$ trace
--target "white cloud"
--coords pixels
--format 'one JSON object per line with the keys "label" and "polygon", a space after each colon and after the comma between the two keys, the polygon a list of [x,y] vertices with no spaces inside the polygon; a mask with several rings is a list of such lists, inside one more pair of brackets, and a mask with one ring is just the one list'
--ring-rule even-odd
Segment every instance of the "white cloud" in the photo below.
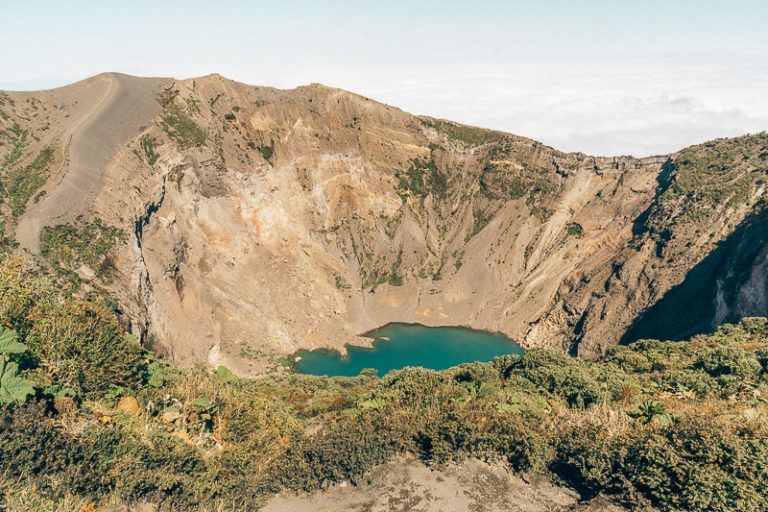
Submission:
{"label": "white cloud", "polygon": [[768,73],[761,56],[747,56],[734,60],[680,59],[566,63],[554,61],[513,65],[492,62],[465,67],[403,66],[387,69],[371,69],[362,74],[323,70],[318,73],[331,84],[350,89],[410,111],[503,130],[534,138],[562,150],[602,155],[631,154],[639,156],[667,153],[713,138],[738,135],[768,129],[768,102],[764,94],[768,87]]}

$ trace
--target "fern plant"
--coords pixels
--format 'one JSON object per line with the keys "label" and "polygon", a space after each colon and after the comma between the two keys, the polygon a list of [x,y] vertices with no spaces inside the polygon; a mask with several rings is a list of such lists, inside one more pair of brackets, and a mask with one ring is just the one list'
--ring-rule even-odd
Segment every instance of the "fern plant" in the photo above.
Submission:
{"label": "fern plant", "polygon": [[646,424],[656,423],[660,425],[669,425],[673,423],[673,418],[667,411],[665,406],[663,403],[651,400],[649,400],[644,402],[628,412],[628,415],[633,418],[638,419]]}
{"label": "fern plant", "polygon": [[460,384],[467,390],[468,394],[467,398],[483,399],[487,397],[494,396],[498,393],[497,389],[493,386],[485,382],[475,381],[465,382]]}
{"label": "fern plant", "polygon": [[369,400],[364,401],[359,404],[360,409],[367,409],[378,410],[386,408],[387,402],[383,398],[377,397]]}
{"label": "fern plant", "polygon": [[18,363],[12,359],[24,354],[27,350],[26,345],[17,341],[18,337],[15,331],[0,327],[0,404],[9,404],[15,402],[23,403],[31,396],[35,393],[34,386],[32,382],[22,376]]}

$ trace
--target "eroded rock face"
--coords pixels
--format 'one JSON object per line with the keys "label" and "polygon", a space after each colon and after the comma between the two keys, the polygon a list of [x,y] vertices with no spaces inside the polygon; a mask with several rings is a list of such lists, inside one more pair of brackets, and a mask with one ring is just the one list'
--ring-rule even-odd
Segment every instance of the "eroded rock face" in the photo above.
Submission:
{"label": "eroded rock face", "polygon": [[[156,103],[157,113],[116,144],[74,126],[61,114],[61,127],[46,140],[67,155],[44,187],[51,190],[18,223],[17,239],[34,252],[40,228],[57,223],[58,188],[72,171],[70,161],[91,146],[108,153],[95,181],[76,200],[86,215],[120,228],[126,234],[109,256],[117,271],[105,283],[120,299],[136,330],[153,339],[179,362],[225,364],[245,373],[261,371],[264,356],[323,346],[341,348],[346,342],[363,342],[358,334],[393,320],[432,325],[464,325],[504,332],[527,346],[550,346],[589,356],[618,341],[639,316],[675,286],[744,219],[760,197],[760,149],[766,138],[733,142],[744,154],[719,154],[720,148],[692,148],[672,157],[634,158],[598,158],[562,153],[525,138],[412,115],[353,94],[316,85],[286,91],[242,85],[216,75],[182,81],[152,79],[139,86],[135,78],[109,74],[108,80],[130,81],[133,94],[86,110],[99,123],[121,123],[115,115],[137,101],[149,113],[148,94]],[[738,162],[724,172],[740,186],[721,194],[702,212],[695,181],[679,169],[706,167],[705,159]],[[61,97],[77,93],[84,113],[88,95],[75,85]],[[696,217],[681,223],[679,210],[696,206]],[[744,292],[739,301],[758,301],[756,292]],[[683,199],[671,193],[684,188]]]}

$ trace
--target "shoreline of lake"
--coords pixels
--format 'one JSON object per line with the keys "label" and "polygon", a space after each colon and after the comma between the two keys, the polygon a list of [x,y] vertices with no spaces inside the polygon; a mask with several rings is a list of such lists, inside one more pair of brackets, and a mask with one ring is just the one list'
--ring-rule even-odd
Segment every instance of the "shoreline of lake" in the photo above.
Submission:
{"label": "shoreline of lake", "polygon": [[356,376],[364,369],[375,369],[379,375],[409,366],[417,366],[438,370],[476,361],[487,361],[502,355],[523,353],[523,348],[502,333],[494,333],[462,326],[446,326],[434,327],[415,323],[391,322],[361,335],[373,340],[370,346],[346,345],[346,353],[326,348],[298,351],[292,355],[294,370],[301,374],[337,376]]}

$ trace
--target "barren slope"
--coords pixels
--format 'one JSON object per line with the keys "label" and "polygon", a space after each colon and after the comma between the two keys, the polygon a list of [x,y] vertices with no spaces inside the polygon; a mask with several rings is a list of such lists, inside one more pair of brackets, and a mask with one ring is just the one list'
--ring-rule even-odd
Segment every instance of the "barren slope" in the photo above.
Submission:
{"label": "barren slope", "polygon": [[318,512],[500,512],[522,511],[533,512],[617,512],[624,509],[599,498],[582,504],[577,493],[565,487],[558,487],[545,478],[534,476],[533,481],[524,481],[499,464],[491,464],[473,460],[439,470],[431,469],[413,458],[390,462],[374,469],[362,485],[341,484],[310,494],[277,496],[266,505],[262,512],[290,512],[300,510],[312,510]]}
{"label": "barren slope", "polygon": [[87,198],[97,195],[104,184],[103,170],[120,144],[134,137],[142,126],[160,113],[161,109],[156,100],[157,87],[165,79],[142,79],[114,73],[106,73],[47,94],[49,101],[59,101],[72,106],[72,112],[61,129],[63,134],[57,142],[63,146],[64,168],[58,179],[46,188],[48,192],[44,198],[29,208],[19,220],[17,231],[17,238],[21,244],[36,253],[39,249],[40,230],[45,226],[70,222],[88,209]]}
{"label": "barren slope", "polygon": [[[244,373],[261,371],[267,355],[321,346],[341,348],[346,342],[364,342],[357,335],[392,320],[501,330],[528,346],[551,346],[591,355],[618,341],[643,313],[677,285],[761,203],[766,141],[764,135],[721,141],[666,158],[599,158],[559,152],[529,139],[409,114],[341,90],[315,85],[284,91],[238,84],[216,75],[180,81],[102,75],[52,92],[5,94],[3,155],[11,154],[14,122],[33,133],[18,160],[3,168],[4,177],[26,175],[38,149],[55,148],[40,186],[21,197],[23,214],[6,212],[7,231],[34,253],[43,234],[43,251],[52,262],[76,272],[89,285],[106,286],[117,294],[137,333],[156,342],[180,362],[224,362]],[[94,237],[106,249],[78,258],[67,247],[82,237]],[[705,181],[692,180],[672,198],[668,181],[683,175],[704,176]],[[737,186],[723,188],[713,200],[696,187],[715,187],[724,174]],[[762,307],[742,297],[740,306],[721,306],[736,315]],[[676,210],[693,203],[697,215],[681,223]],[[734,281],[725,296],[738,295],[747,281]],[[757,256],[740,254],[747,273]],[[55,234],[44,226],[63,224]],[[710,171],[712,165],[729,167],[724,171]]]}

